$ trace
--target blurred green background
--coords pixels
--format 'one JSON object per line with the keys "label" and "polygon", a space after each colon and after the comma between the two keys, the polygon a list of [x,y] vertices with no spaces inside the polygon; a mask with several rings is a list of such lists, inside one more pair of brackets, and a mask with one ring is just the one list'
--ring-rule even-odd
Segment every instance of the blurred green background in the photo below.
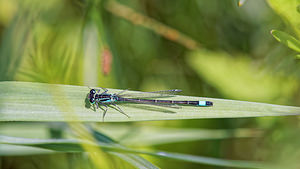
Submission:
{"label": "blurred green background", "polygon": [[[300,67],[295,52],[275,40],[269,32],[273,29],[283,30],[299,38],[299,14],[296,9],[300,2],[293,0],[289,3],[281,0],[264,0],[246,1],[244,5],[239,7],[236,0],[150,0],[113,1],[107,0],[53,0],[49,1],[29,0],[25,1],[15,0],[0,0],[0,81],[10,80],[92,86],[147,91],[170,89],[182,89],[184,95],[262,102],[285,105],[299,106],[300,101],[299,88]],[[220,129],[255,128],[264,130],[264,136],[257,138],[250,138],[200,141],[166,144],[148,148],[219,158],[254,161],[279,161],[291,168],[300,168],[296,161],[299,156],[299,121],[297,117],[267,117],[261,118],[187,120],[126,123],[126,125],[150,125],[181,128],[203,128]],[[84,159],[79,156],[69,154],[63,157],[53,155],[14,157],[1,157],[0,165],[3,169],[14,168],[73,168],[68,163]],[[154,158],[147,158],[162,168],[201,168],[210,169],[219,167]],[[61,160],[58,166],[56,158]]]}

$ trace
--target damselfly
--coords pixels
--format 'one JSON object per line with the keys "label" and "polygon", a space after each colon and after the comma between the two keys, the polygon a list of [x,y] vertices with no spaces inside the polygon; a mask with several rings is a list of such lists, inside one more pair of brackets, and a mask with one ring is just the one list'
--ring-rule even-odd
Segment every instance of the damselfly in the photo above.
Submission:
{"label": "damselfly", "polygon": [[116,103],[125,102],[148,104],[159,106],[169,107],[180,108],[179,105],[189,105],[202,107],[206,107],[213,106],[213,102],[209,101],[186,101],[170,100],[166,100],[150,99],[153,98],[172,97],[179,92],[181,92],[182,91],[177,89],[161,91],[149,92],[140,92],[136,93],[124,94],[127,90],[124,90],[118,93],[110,94],[107,89],[103,88],[100,88],[103,90],[102,93],[100,89],[91,89],[88,95],[89,101],[92,105],[98,107],[96,108],[100,108],[101,105],[105,108],[103,114],[103,120],[105,116],[108,109],[108,106],[111,105],[115,107],[121,113],[129,117]]}

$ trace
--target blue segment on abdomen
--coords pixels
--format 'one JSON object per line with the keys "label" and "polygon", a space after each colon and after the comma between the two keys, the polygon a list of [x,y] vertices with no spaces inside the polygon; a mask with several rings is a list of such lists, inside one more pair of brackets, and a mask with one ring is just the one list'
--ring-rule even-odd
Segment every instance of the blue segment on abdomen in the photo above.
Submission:
{"label": "blue segment on abdomen", "polygon": [[207,106],[206,103],[206,101],[199,101],[199,104],[197,105],[202,106]]}

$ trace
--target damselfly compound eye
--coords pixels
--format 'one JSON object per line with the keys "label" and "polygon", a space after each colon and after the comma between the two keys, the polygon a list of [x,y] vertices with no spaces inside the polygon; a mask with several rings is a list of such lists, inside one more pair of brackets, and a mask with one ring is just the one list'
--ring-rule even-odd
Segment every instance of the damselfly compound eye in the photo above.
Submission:
{"label": "damselfly compound eye", "polygon": [[90,98],[90,103],[94,104],[95,102],[95,98]]}
{"label": "damselfly compound eye", "polygon": [[96,93],[95,89],[91,89],[90,92],[90,94],[95,94]]}

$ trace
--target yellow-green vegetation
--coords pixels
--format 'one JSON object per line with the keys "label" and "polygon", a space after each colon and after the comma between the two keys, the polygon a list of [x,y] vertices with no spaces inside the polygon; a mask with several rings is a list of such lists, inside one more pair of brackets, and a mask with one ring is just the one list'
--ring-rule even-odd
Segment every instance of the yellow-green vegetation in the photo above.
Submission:
{"label": "yellow-green vegetation", "polygon": [[[53,0],[49,1],[29,0],[0,0],[0,169],[54,168],[59,169],[118,169],[127,168],[154,169],[158,168],[171,169],[177,168],[184,169],[202,168],[209,169],[234,168],[299,168],[300,141],[299,132],[300,94],[299,96],[300,72],[299,61],[300,55],[299,0],[251,0],[141,1],[111,0]],[[97,109],[89,101],[88,94],[91,88],[106,87],[111,94],[126,90],[127,95],[132,93],[173,89],[179,89],[183,91],[175,96],[161,99],[203,101],[210,101],[215,104],[210,107],[184,106],[176,107],[159,106],[133,103],[117,103],[129,118],[111,105],[103,120],[103,107]]]}

